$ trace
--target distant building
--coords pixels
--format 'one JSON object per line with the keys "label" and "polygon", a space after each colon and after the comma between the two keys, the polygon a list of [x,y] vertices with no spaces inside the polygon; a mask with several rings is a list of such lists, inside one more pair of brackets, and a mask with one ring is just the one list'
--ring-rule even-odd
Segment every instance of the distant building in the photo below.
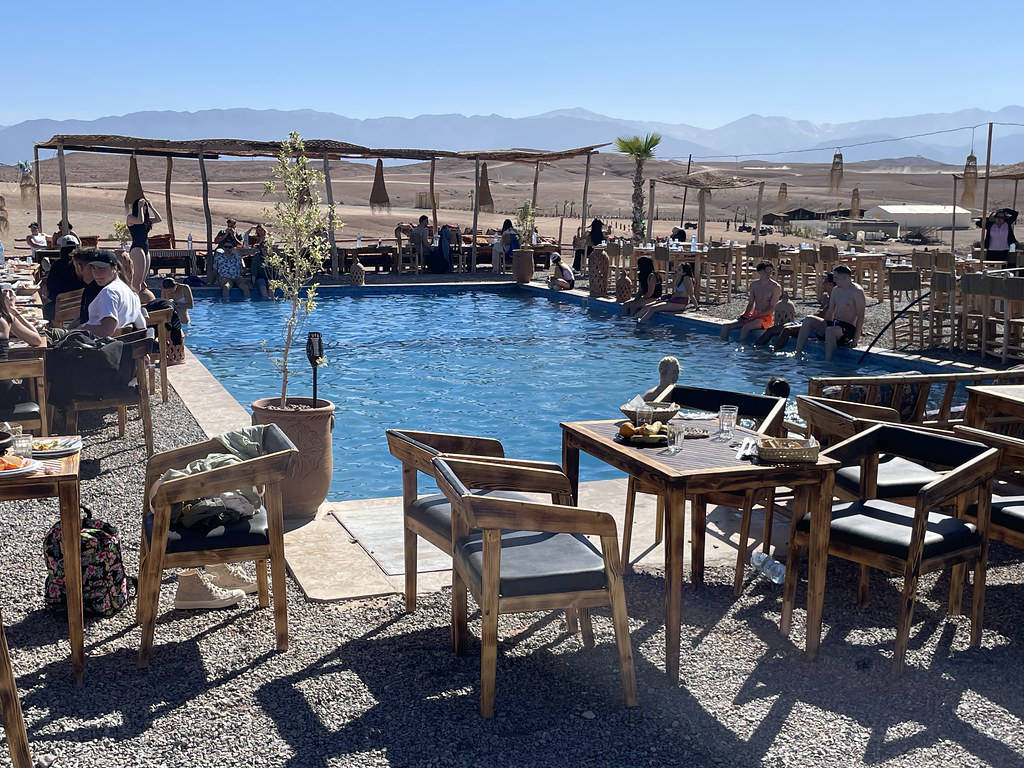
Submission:
{"label": "distant building", "polygon": [[784,211],[790,222],[812,220],[820,220],[826,218],[824,213],[805,208],[795,208]]}
{"label": "distant building", "polygon": [[970,211],[959,206],[928,204],[881,204],[869,208],[865,213],[865,218],[892,221],[896,222],[904,230],[949,229],[954,223],[954,212],[956,217],[955,226],[959,229],[970,225]]}
{"label": "distant building", "polygon": [[770,212],[763,215],[761,223],[764,225],[773,226],[782,226],[789,222],[789,214],[778,212]]}

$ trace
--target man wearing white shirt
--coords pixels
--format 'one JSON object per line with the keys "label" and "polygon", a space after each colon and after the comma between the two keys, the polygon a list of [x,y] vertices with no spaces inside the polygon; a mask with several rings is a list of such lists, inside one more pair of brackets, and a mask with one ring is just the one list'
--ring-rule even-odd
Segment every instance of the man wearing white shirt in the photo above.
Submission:
{"label": "man wearing white shirt", "polygon": [[36,251],[47,249],[47,237],[41,233],[39,224],[34,222],[29,225],[30,233],[26,238],[26,242],[32,252],[34,257]]}
{"label": "man wearing white shirt", "polygon": [[102,249],[90,253],[88,263],[94,282],[100,287],[100,291],[88,307],[88,322],[81,327],[99,337],[112,336],[118,329],[129,326],[144,330],[146,324],[139,298],[128,284],[119,279],[117,272],[117,259],[112,250]]}

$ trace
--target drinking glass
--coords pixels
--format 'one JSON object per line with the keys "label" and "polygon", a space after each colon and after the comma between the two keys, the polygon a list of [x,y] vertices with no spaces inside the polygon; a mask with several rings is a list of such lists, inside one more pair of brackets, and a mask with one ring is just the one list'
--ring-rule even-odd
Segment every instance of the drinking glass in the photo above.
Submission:
{"label": "drinking glass", "polygon": [[734,430],[738,419],[738,406],[720,406],[718,418],[720,435],[721,439],[726,440],[732,439]]}
{"label": "drinking glass", "polygon": [[636,412],[636,426],[641,426],[653,423],[653,418],[654,408],[648,405],[645,405],[638,408]]}
{"label": "drinking glass", "polygon": [[33,436],[27,432],[13,437],[10,450],[13,455],[19,456],[28,459],[32,459],[32,450]]}
{"label": "drinking glass", "polygon": [[667,454],[674,455],[682,450],[685,438],[684,435],[684,427],[682,423],[670,423],[665,426],[668,431],[668,443]]}

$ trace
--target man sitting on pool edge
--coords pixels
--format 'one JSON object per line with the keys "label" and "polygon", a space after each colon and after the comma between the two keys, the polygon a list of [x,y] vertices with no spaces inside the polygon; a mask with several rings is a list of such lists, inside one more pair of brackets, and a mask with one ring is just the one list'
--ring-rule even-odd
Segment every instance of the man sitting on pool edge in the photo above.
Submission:
{"label": "man sitting on pool edge", "polygon": [[831,360],[837,346],[856,346],[860,339],[862,333],[866,307],[866,297],[862,287],[853,282],[851,269],[844,264],[839,264],[833,271],[836,284],[830,295],[829,305],[823,317],[817,316],[809,316],[802,321],[795,352],[801,352],[811,334],[824,338],[826,347],[826,360]]}
{"label": "man sitting on pool edge", "polygon": [[782,290],[780,285],[772,279],[774,268],[770,262],[760,262],[755,268],[759,278],[751,283],[748,303],[742,315],[734,322],[722,326],[720,336],[723,341],[728,340],[729,333],[736,328],[741,328],[739,340],[744,341],[748,334],[756,330],[763,331],[773,326],[773,310],[781,298]]}

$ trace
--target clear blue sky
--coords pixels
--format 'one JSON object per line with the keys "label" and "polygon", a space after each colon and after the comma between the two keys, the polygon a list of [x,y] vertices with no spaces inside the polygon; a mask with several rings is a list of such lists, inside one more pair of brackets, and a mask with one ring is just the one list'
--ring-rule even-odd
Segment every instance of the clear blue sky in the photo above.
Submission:
{"label": "clear blue sky", "polygon": [[[9,75],[0,93],[0,125],[35,118],[90,118],[147,109],[195,110],[220,107],[311,108],[359,118],[430,113],[497,114],[514,117],[578,105],[614,117],[682,122],[710,128],[753,112],[828,122],[980,107],[994,110],[1018,98],[1002,85],[1021,66],[1012,28],[986,25],[983,17],[1011,11],[975,10],[969,3],[921,0],[781,2],[558,2],[330,2],[106,1],[52,0],[41,4],[12,0],[3,9]],[[21,36],[30,42],[20,57],[13,53]]]}

